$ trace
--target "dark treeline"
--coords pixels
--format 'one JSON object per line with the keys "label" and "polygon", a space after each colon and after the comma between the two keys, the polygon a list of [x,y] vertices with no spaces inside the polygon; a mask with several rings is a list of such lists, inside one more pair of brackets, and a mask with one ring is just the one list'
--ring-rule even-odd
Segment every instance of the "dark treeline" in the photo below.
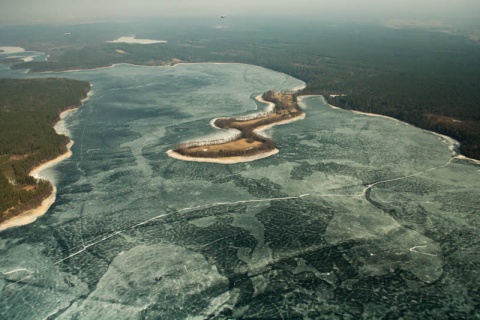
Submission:
{"label": "dark treeline", "polygon": [[[345,108],[388,115],[426,129],[449,135],[462,142],[461,153],[480,160],[480,47],[478,43],[461,36],[416,29],[389,29],[384,27],[331,25],[301,20],[287,20],[283,18],[267,21],[235,21],[235,28],[214,29],[209,25],[179,25],[173,20],[161,26],[150,25],[137,34],[141,37],[169,40],[167,43],[144,46],[138,45],[83,42],[70,40],[58,43],[69,46],[53,49],[48,52],[51,56],[47,62],[30,62],[17,65],[18,68],[29,68],[33,71],[60,70],[103,66],[121,62],[150,65],[167,65],[174,59],[190,62],[236,62],[254,64],[291,75],[306,82],[308,87],[299,94],[323,94],[330,103]],[[345,94],[331,99],[329,94]],[[106,31],[111,38],[111,28]],[[119,49],[126,53],[116,53]],[[36,44],[43,49],[44,45]]]}
{"label": "dark treeline", "polygon": [[59,120],[59,114],[69,108],[78,107],[81,103],[81,99],[85,97],[90,87],[89,83],[75,80],[52,78],[45,79],[32,79],[24,80],[0,79],[0,222],[27,209],[38,206],[46,196],[50,194],[52,187],[47,181],[37,181],[28,174],[34,167],[42,163],[55,158],[66,151],[67,137],[56,133],[52,126]]}

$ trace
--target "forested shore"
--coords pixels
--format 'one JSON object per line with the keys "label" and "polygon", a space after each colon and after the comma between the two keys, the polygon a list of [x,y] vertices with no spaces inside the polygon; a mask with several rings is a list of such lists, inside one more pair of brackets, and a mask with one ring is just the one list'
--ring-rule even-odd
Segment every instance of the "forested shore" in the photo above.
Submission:
{"label": "forested shore", "polygon": [[52,186],[50,182],[36,179],[29,175],[33,168],[57,157],[67,151],[68,137],[56,133],[53,127],[60,119],[60,113],[69,109],[79,107],[90,89],[90,84],[84,81],[56,78],[47,78],[43,79],[0,79],[0,223],[25,211],[39,206],[52,192]]}

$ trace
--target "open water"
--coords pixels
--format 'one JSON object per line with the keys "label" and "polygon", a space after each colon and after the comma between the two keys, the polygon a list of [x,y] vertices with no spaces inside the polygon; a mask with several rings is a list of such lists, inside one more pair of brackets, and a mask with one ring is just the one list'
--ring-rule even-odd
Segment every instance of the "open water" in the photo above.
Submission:
{"label": "open water", "polygon": [[[255,66],[236,64],[194,64],[165,68],[122,65],[104,69],[44,75],[85,79],[93,84],[93,96],[65,121],[74,142],[72,157],[44,173],[58,185],[57,201],[44,216],[29,225],[0,232],[0,319],[267,319],[450,318],[475,318],[480,316],[480,229],[480,165],[454,158],[450,141],[401,122],[330,108],[319,95],[302,99],[307,115],[306,119],[268,130],[280,152],[272,157],[248,163],[229,165],[177,161],[164,153],[175,144],[219,132],[208,124],[216,116],[245,115],[265,107],[252,99],[267,90],[285,90],[302,86],[303,82],[286,75]],[[33,76],[1,67],[0,76]]]}

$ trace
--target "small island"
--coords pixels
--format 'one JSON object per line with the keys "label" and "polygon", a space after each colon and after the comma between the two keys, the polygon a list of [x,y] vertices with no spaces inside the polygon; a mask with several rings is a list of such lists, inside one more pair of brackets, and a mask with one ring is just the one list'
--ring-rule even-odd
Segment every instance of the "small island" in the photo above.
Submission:
{"label": "small island", "polygon": [[283,124],[300,119],[304,119],[305,113],[298,105],[296,93],[285,93],[269,91],[256,98],[260,101],[271,104],[270,110],[266,112],[244,117],[218,118],[212,121],[214,126],[221,129],[234,129],[239,132],[228,139],[189,142],[178,145],[174,149],[167,152],[170,157],[181,160],[203,162],[211,162],[228,164],[242,162],[246,162],[264,158],[277,153],[274,143],[270,138],[257,132],[262,129],[265,129],[274,125]]}

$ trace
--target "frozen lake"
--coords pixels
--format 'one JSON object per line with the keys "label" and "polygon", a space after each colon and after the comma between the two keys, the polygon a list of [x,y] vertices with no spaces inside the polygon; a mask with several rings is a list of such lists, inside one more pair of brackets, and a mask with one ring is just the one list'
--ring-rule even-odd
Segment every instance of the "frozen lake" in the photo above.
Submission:
{"label": "frozen lake", "polygon": [[[165,152],[178,143],[219,132],[208,124],[213,117],[248,114],[264,107],[252,99],[267,90],[285,90],[303,86],[303,82],[286,75],[255,66],[236,64],[184,64],[169,68],[123,65],[97,70],[48,74],[85,80],[93,83],[93,94],[84,106],[65,120],[75,142],[72,157],[46,172],[58,186],[57,200],[50,210],[33,224],[0,232],[0,319],[142,319],[309,318],[412,318],[479,317],[480,257],[480,165],[454,158],[448,140],[395,120],[367,116],[329,107],[320,96],[304,97],[300,105],[306,109],[306,119],[268,130],[280,152],[266,159],[232,165],[178,161],[168,157]],[[1,67],[0,76],[24,77],[29,75]]]}

